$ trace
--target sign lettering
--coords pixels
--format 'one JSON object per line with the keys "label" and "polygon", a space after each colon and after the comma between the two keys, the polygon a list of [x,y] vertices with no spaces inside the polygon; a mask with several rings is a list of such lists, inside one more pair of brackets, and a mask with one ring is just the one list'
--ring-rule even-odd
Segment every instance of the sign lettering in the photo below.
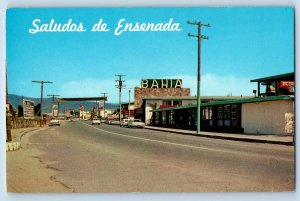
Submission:
{"label": "sign lettering", "polygon": [[145,80],[141,80],[141,88],[182,88],[182,80],[180,79],[143,79]]}

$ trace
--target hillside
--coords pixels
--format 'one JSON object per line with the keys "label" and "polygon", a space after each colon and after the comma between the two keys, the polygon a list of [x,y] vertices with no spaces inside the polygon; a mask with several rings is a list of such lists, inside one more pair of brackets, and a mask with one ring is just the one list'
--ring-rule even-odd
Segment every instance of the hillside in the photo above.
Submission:
{"label": "hillside", "polygon": [[[60,112],[63,112],[64,109],[71,109],[77,111],[79,110],[80,104],[84,105],[85,109],[86,110],[90,110],[94,108],[92,107],[96,107],[96,102],[94,101],[77,101],[75,102],[66,102],[60,103]],[[8,97],[9,101],[13,106],[14,108],[18,108],[18,105],[21,105],[22,99],[22,96],[11,94],[9,94]],[[44,96],[43,101],[43,112],[50,113],[52,109],[52,98],[45,98]],[[106,110],[107,109],[117,109],[118,105],[119,104],[107,103],[105,105]],[[36,98],[26,97],[24,96],[23,98],[29,100],[34,101],[35,105],[39,104],[40,102],[40,98]],[[55,98],[54,100],[56,104],[57,103],[57,99]]]}

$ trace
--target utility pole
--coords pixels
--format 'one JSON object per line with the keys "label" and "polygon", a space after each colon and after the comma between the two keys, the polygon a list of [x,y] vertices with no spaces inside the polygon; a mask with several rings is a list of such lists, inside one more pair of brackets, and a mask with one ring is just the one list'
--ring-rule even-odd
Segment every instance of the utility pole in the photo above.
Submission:
{"label": "utility pole", "polygon": [[41,85],[41,90],[40,105],[40,112],[41,116],[40,123],[40,127],[42,127],[42,123],[43,117],[42,112],[42,108],[43,94],[43,87],[44,83],[54,83],[49,81],[45,81],[41,80],[43,81],[31,81],[34,83],[40,83]]}
{"label": "utility pole", "polygon": [[202,35],[201,34],[201,27],[203,26],[210,27],[210,24],[203,24],[199,21],[200,22],[192,22],[188,21],[187,24],[196,25],[198,26],[198,35],[195,35],[188,33],[189,38],[190,37],[196,37],[198,40],[198,61],[197,78],[197,134],[201,133],[200,132],[201,116],[201,111],[200,104],[201,106],[200,93],[201,70],[201,39],[205,39],[208,40],[208,36]]}
{"label": "utility pole", "polygon": [[103,92],[105,93],[100,93],[103,94],[104,99],[103,104],[103,109],[104,113],[103,117],[105,118],[105,102],[107,97],[105,96],[109,93]]}
{"label": "utility pole", "polygon": [[128,109],[129,114],[128,115],[128,119],[130,119],[130,99],[131,89],[133,88],[128,88],[129,90],[129,96]]}
{"label": "utility pole", "polygon": [[[57,97],[61,95],[49,94],[46,96],[51,96],[52,98],[52,117],[54,117],[54,112],[53,108],[54,104],[54,97]],[[59,113],[59,109],[58,110],[58,115]],[[59,105],[57,106],[59,107]],[[59,104],[59,103],[58,102],[58,104]]]}
{"label": "utility pole", "polygon": [[114,75],[117,76],[119,79],[115,81],[118,83],[116,86],[119,90],[119,117],[120,127],[121,125],[121,96],[122,88],[126,87],[125,86],[124,84],[123,86],[123,82],[125,82],[125,80],[122,80],[122,77],[126,75],[117,74],[119,75]]}
{"label": "utility pole", "polygon": [[11,128],[11,119],[10,108],[8,96],[8,89],[7,72],[7,65],[5,66],[6,76],[6,105],[8,105],[8,107],[6,107],[6,142],[10,142],[12,141]]}

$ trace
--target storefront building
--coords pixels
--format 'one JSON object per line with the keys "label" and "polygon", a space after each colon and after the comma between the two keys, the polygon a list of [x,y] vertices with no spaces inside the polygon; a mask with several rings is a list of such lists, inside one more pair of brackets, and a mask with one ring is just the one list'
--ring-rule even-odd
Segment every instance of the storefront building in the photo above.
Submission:
{"label": "storefront building", "polygon": [[[258,92],[258,97],[233,99],[203,102],[201,104],[201,130],[204,131],[240,133],[259,134],[294,134],[294,73],[284,74],[252,80],[250,82],[258,82],[258,89],[252,92]],[[196,128],[196,104],[171,108],[160,108],[151,110],[152,114],[150,124],[156,126],[195,130]]]}

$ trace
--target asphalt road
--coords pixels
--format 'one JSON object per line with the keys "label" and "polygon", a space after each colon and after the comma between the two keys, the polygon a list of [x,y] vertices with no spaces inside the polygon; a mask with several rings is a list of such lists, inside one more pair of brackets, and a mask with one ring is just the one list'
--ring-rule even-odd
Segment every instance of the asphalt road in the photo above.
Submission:
{"label": "asphalt road", "polygon": [[294,147],[290,146],[230,141],[175,134],[144,129],[132,129],[111,125],[91,125],[89,121],[80,121],[76,122],[64,122],[60,127],[50,127],[29,135],[27,144],[23,151],[29,148],[33,148],[39,150],[38,160],[56,173],[50,178],[63,186],[69,191],[78,192],[180,192],[257,191],[293,191],[295,174],[294,163]]}

